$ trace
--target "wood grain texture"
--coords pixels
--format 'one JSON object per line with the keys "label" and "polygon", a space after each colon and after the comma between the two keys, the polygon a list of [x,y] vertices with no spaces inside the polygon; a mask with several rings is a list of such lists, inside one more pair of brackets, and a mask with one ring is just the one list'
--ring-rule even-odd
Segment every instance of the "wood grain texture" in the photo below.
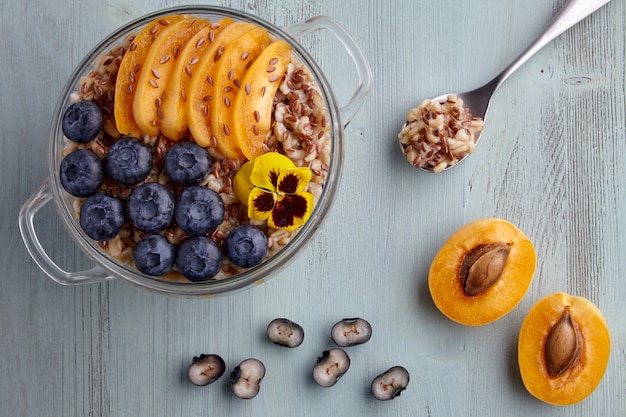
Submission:
{"label": "wood grain texture", "polygon": [[[50,117],[61,89],[75,65],[101,38],[128,21],[159,8],[181,4],[167,0],[150,2],[45,0],[38,2],[4,2],[0,16],[0,34],[6,59],[0,60],[1,192],[2,277],[0,281],[0,416],[199,416],[222,415],[277,416],[574,416],[591,415],[621,417],[626,409],[626,258],[622,253],[626,243],[626,80],[626,3],[615,0],[543,49],[504,85],[494,97],[486,129],[477,152],[456,169],[441,175],[423,175],[403,161],[395,138],[408,110],[426,97],[476,87],[500,72],[539,32],[564,1],[443,0],[436,3],[419,1],[241,0],[209,2],[248,11],[282,27],[320,14],[332,16],[356,38],[370,61],[375,79],[370,97],[345,132],[344,173],[337,198],[320,232],[293,264],[265,284],[231,296],[205,300],[183,300],[148,293],[119,281],[64,288],[45,277],[25,251],[17,226],[18,209],[48,176],[47,155]],[[437,311],[426,288],[427,271],[434,254],[453,231],[471,220],[492,216],[503,217],[520,227],[534,241],[540,261],[529,294],[511,314],[488,326],[469,328],[452,323]],[[588,297],[603,311],[612,333],[612,351],[606,375],[597,390],[581,404],[563,408],[548,406],[529,396],[521,382],[517,365],[517,333],[526,311],[537,299],[558,290]],[[226,377],[206,388],[189,385],[184,375],[193,355],[218,352],[231,369],[247,356],[262,359],[268,371],[258,398],[241,401],[230,395]],[[372,323],[375,334],[367,344],[348,349],[353,366],[336,386],[326,390],[315,385],[310,376],[316,357],[332,345],[329,328],[340,318],[362,316]],[[345,103],[355,88],[354,71],[339,46],[327,33],[317,33],[300,40],[321,64],[340,102]],[[66,234],[51,205],[38,214],[37,227],[45,246],[63,267],[76,270],[90,265]],[[403,365],[412,373],[409,387],[397,400],[384,403],[372,399],[368,385],[376,375],[394,365]],[[303,346],[289,351],[266,341],[264,327],[275,317],[288,317],[305,327]]]}

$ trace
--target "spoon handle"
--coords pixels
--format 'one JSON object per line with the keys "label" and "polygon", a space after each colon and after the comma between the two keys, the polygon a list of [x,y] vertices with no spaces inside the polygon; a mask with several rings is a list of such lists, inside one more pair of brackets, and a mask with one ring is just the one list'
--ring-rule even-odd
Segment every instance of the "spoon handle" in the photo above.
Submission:
{"label": "spoon handle", "polygon": [[494,84],[494,91],[513,73],[527,61],[531,57],[541,49],[568,29],[612,0],[569,0],[557,13],[549,24],[539,36],[508,66],[492,81]]}

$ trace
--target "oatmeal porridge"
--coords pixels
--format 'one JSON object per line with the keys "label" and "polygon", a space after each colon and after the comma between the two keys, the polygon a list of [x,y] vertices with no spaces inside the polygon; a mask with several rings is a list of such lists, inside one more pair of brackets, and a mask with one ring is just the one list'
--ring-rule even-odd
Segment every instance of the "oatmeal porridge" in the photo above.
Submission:
{"label": "oatmeal porridge", "polygon": [[[130,195],[142,185],[152,183],[163,185],[176,201],[186,188],[170,178],[164,169],[165,159],[172,146],[187,142],[200,144],[208,152],[210,165],[197,186],[208,188],[219,195],[224,207],[223,219],[219,226],[204,235],[221,248],[228,235],[240,225],[249,224],[263,232],[267,248],[263,261],[282,250],[298,232],[298,225],[304,222],[321,195],[330,165],[331,143],[328,111],[319,87],[308,68],[280,41],[269,36],[263,29],[229,19],[213,22],[187,16],[175,16],[175,18],[160,18],[99,57],[90,72],[81,78],[79,86],[71,97],[72,103],[91,101],[97,104],[102,113],[102,126],[96,137],[83,143],[65,139],[64,156],[78,149],[88,149],[104,162],[110,148],[122,138],[131,137],[149,147],[153,159],[148,175],[137,184],[123,185],[106,172],[97,192],[114,197],[126,207]],[[135,265],[134,252],[138,242],[149,234],[160,234],[176,251],[190,236],[174,219],[162,230],[150,233],[137,227],[127,218],[114,238],[97,241],[103,251],[123,263]],[[307,182],[290,191],[278,182],[272,190],[252,184],[246,192],[275,203],[274,212],[236,192],[239,170],[247,164],[257,170],[267,169],[270,176],[279,168],[256,162],[265,154],[279,155],[289,162],[280,162],[283,172],[292,173],[290,180]],[[238,274],[246,269],[224,255],[218,273],[206,279],[221,279]],[[183,118],[188,127],[183,134],[172,134],[160,125],[170,115],[166,110],[176,109],[175,122]],[[175,263],[164,273],[154,274],[165,280],[187,281]],[[281,201],[292,192],[303,209],[290,213],[293,204],[285,204],[278,210]],[[147,119],[150,128],[137,131],[126,126],[128,120],[141,119]],[[173,65],[179,57],[189,60],[179,65],[184,74],[176,74],[176,66],[165,67],[169,60]],[[73,201],[77,218],[85,198],[78,197]],[[181,83],[175,97],[165,85],[171,82]],[[137,116],[137,111],[154,111],[149,118]],[[208,56],[189,54],[190,49],[202,50]],[[265,51],[272,48],[282,55],[270,56]],[[161,92],[154,99],[146,100],[155,89]],[[179,21],[179,30],[171,32],[170,27]],[[142,58],[130,55],[143,49]],[[219,64],[228,60],[235,63],[227,67]],[[202,80],[194,81],[193,76],[202,73]],[[157,46],[168,52],[155,51]],[[267,62],[255,64],[267,58]]]}

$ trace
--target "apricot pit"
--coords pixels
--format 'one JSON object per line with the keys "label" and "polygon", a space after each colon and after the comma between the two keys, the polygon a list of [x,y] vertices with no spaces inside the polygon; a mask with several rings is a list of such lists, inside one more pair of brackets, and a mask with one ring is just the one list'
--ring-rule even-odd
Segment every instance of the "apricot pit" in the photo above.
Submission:
{"label": "apricot pit", "polygon": [[505,220],[494,218],[486,218],[469,223],[458,230],[446,241],[433,260],[429,272],[429,289],[435,304],[442,313],[452,320],[461,324],[473,326],[483,325],[501,318],[518,305],[528,290],[536,268],[536,253],[532,242],[520,229]]}
{"label": "apricot pit", "polygon": [[607,367],[610,351],[610,334],[605,320],[599,309],[587,299],[563,293],[554,293],[538,301],[528,312],[521,326],[518,342],[518,359],[520,372],[524,385],[531,394],[542,401],[554,405],[570,405],[581,401],[593,392],[601,380]]}

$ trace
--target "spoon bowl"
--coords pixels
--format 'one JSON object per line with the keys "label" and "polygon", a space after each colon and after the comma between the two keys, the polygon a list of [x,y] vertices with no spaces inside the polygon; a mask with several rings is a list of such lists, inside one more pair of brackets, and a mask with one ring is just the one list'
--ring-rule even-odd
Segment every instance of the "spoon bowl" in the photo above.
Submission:
{"label": "spoon bowl", "polygon": [[[455,97],[463,104],[463,108],[470,114],[473,120],[481,120],[485,122],[491,99],[500,86],[518,69],[535,54],[554,39],[592,13],[612,0],[568,0],[544,30],[518,57],[493,79],[481,87],[467,92],[442,94],[429,101],[433,103],[444,103],[451,97]],[[480,140],[483,128],[472,131],[474,146],[469,148],[467,152],[457,154],[454,159],[446,165],[440,164],[428,164],[428,161],[420,161],[410,158],[410,162],[420,170],[431,173],[443,172],[455,166],[471,153]],[[403,142],[402,135],[410,125],[409,120],[404,125],[399,136],[403,152],[408,155],[407,144]],[[447,144],[443,144],[441,152],[451,154]],[[452,115],[453,120],[456,115]]]}

